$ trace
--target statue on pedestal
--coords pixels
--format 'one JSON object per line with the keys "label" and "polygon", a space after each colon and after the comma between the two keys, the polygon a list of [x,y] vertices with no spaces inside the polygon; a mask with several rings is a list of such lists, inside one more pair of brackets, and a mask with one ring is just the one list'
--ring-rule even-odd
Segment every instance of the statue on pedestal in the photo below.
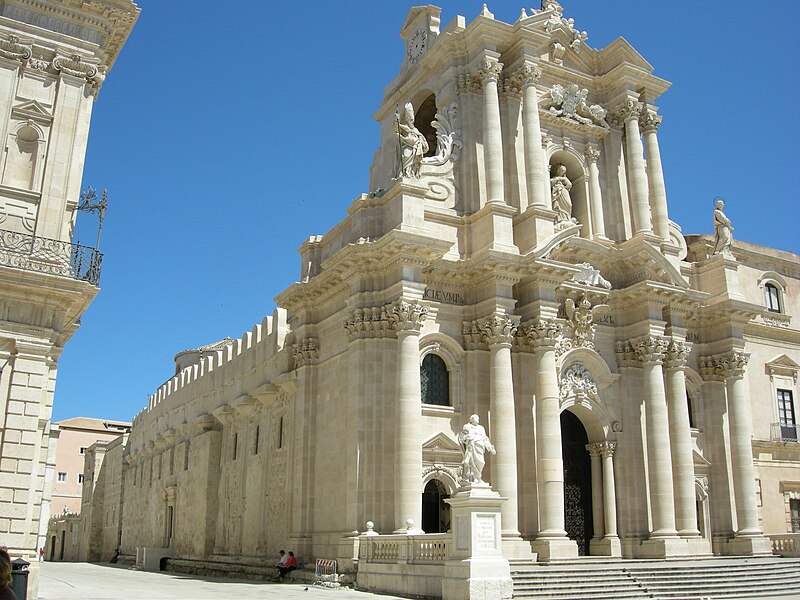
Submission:
{"label": "statue on pedestal", "polygon": [[398,136],[399,154],[400,163],[398,176],[419,179],[422,160],[429,147],[427,140],[415,125],[414,109],[412,103],[406,103],[401,115],[396,115],[394,126],[395,132]]}
{"label": "statue on pedestal", "polygon": [[724,202],[722,198],[717,198],[715,202],[714,219],[715,237],[714,246],[712,254],[715,255],[719,254],[730,255],[730,248],[732,244],[732,233],[734,229],[731,224],[731,222],[723,212]]}
{"label": "statue on pedestal", "polygon": [[460,482],[463,485],[483,484],[482,473],[485,463],[485,452],[496,453],[495,449],[488,437],[483,426],[479,425],[479,418],[478,414],[472,414],[468,423],[464,425],[458,436],[458,440],[464,454],[462,462],[462,478]]}

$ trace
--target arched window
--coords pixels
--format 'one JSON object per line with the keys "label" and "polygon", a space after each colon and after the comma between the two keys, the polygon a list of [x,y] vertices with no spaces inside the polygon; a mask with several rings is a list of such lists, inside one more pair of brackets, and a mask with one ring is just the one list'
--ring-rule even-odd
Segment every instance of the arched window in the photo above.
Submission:
{"label": "arched window", "polygon": [[772,283],[765,283],[765,298],[767,307],[770,312],[775,312],[780,313],[781,311],[780,292],[777,286]]}
{"label": "arched window", "polygon": [[697,428],[695,421],[692,400],[688,391],[686,393],[687,406],[688,410],[689,424],[690,428]]}
{"label": "arched window", "polygon": [[421,390],[422,403],[443,406],[450,406],[449,381],[449,375],[447,367],[443,359],[435,354],[427,354],[424,358],[420,368]]}

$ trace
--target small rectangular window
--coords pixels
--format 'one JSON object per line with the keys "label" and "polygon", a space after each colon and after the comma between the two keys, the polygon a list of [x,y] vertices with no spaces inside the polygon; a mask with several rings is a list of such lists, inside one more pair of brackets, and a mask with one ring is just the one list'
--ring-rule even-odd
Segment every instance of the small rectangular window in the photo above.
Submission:
{"label": "small rectangular window", "polygon": [[254,455],[258,454],[259,449],[260,437],[260,426],[257,426],[255,430],[254,439],[253,449],[253,453]]}
{"label": "small rectangular window", "polygon": [[85,454],[85,453],[87,449],[86,447],[80,447],[79,452],[81,455]]}
{"label": "small rectangular window", "polygon": [[66,482],[67,480],[67,473],[65,472],[59,472],[58,475],[58,482]]}
{"label": "small rectangular window", "polygon": [[233,435],[232,444],[232,459],[236,461],[237,455],[238,437],[238,433],[234,433]]}
{"label": "small rectangular window", "polygon": [[767,305],[768,310],[772,312],[781,312],[779,292],[777,286],[771,283],[767,283],[765,286],[766,299]]}
{"label": "small rectangular window", "polygon": [[81,484],[84,482],[84,475],[82,474],[78,474],[78,483]]}
{"label": "small rectangular window", "polygon": [[283,436],[284,422],[284,418],[282,415],[279,420],[278,431],[278,439],[277,446],[279,449],[283,447]]}

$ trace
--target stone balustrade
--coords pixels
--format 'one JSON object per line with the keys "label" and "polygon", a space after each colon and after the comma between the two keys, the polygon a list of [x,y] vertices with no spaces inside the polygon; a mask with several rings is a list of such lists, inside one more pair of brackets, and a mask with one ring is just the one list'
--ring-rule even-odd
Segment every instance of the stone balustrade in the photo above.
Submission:
{"label": "stone balustrade", "polygon": [[382,563],[443,565],[447,557],[448,546],[451,542],[451,535],[447,533],[440,534],[426,534],[416,535],[396,534],[365,537],[360,540],[359,561],[369,563]]}
{"label": "stone balustrade", "polygon": [[783,557],[800,557],[800,533],[786,533],[784,534],[770,534],[766,536],[771,540],[773,554],[779,555]]}

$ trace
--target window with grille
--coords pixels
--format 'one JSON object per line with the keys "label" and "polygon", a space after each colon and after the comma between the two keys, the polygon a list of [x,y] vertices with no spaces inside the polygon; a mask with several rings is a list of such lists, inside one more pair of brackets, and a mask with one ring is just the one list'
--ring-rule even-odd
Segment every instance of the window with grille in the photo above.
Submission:
{"label": "window with grille", "polygon": [[793,396],[791,390],[777,389],[778,413],[781,432],[781,438],[784,440],[797,440],[797,436],[795,415],[793,403]]}
{"label": "window with grille", "polygon": [[424,357],[420,368],[421,390],[422,403],[427,404],[443,406],[450,406],[449,383],[449,374],[445,363],[442,358],[434,354],[429,354]]}
{"label": "window with grille", "polygon": [[775,284],[767,283],[765,287],[766,302],[768,310],[772,312],[781,312],[779,289]]}

